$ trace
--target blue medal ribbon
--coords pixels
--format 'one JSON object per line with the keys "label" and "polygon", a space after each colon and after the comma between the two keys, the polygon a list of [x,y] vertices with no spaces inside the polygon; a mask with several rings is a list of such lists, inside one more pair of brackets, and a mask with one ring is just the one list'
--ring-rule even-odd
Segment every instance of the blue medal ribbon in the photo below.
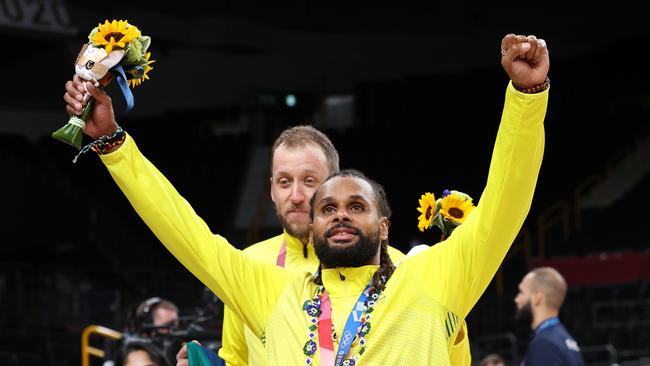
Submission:
{"label": "blue medal ribbon", "polygon": [[361,317],[361,313],[357,313],[356,310],[359,306],[361,304],[362,309],[369,295],[370,284],[369,283],[360,295],[358,300],[354,305],[349,315],[345,325],[344,330],[340,338],[339,346],[336,353],[335,364],[337,366],[341,365],[350,349],[353,342],[357,335]]}
{"label": "blue medal ribbon", "polygon": [[111,69],[116,78],[116,80],[120,88],[125,99],[127,105],[126,110],[128,112],[133,108],[134,104],[134,98],[132,93],[128,85],[127,77],[123,68],[122,65],[118,64]]}
{"label": "blue medal ribbon", "polygon": [[559,319],[556,317],[552,317],[542,322],[535,330],[535,335],[539,334],[543,329],[550,327],[554,325],[559,324]]}

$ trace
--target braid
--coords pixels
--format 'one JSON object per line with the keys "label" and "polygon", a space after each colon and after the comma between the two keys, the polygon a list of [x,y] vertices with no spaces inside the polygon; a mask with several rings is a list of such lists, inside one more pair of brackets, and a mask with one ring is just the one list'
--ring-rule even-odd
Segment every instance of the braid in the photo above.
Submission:
{"label": "braid", "polygon": [[395,266],[392,261],[389,255],[388,250],[388,240],[381,240],[380,259],[380,267],[377,271],[373,276],[373,286],[378,290],[383,291],[386,283],[393,273],[395,269]]}
{"label": "braid", "polygon": [[322,278],[322,264],[319,263],[319,265],[316,273],[314,276],[313,280],[316,285],[321,286],[323,285]]}

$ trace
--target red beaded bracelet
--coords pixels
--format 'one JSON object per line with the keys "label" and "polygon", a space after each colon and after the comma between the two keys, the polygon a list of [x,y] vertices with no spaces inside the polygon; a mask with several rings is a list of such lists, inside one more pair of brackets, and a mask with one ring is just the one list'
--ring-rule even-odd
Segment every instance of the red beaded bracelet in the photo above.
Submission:
{"label": "red beaded bracelet", "polygon": [[528,88],[519,88],[513,85],[514,88],[519,91],[523,93],[532,94],[541,92],[549,88],[550,86],[550,81],[549,77],[546,77],[545,81],[542,83],[532,87]]}

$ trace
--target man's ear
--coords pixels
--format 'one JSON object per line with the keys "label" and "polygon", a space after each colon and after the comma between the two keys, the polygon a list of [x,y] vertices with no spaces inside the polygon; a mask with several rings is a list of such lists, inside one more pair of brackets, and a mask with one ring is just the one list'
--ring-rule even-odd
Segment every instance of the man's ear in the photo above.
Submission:
{"label": "man's ear", "polygon": [[271,177],[269,178],[270,188],[269,186],[271,198],[273,203],[275,204],[276,201],[274,196],[273,183],[273,177]]}
{"label": "man's ear", "polygon": [[384,216],[383,215],[380,219],[380,240],[387,240],[388,238],[390,222],[388,218]]}
{"label": "man's ear", "polygon": [[531,301],[532,305],[537,306],[541,305],[543,303],[544,299],[544,295],[543,291],[533,291],[531,294]]}

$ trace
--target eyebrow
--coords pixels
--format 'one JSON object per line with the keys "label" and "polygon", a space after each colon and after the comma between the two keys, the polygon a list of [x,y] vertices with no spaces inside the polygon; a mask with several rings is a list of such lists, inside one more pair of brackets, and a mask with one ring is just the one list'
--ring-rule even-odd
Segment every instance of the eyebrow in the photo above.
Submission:
{"label": "eyebrow", "polygon": [[317,203],[318,205],[325,204],[335,201],[334,200],[332,197],[328,196],[321,198]]}
{"label": "eyebrow", "polygon": [[358,195],[353,195],[349,197],[351,198],[350,199],[355,201],[359,201],[368,202],[368,201],[364,196]]}
{"label": "eyebrow", "polygon": [[[299,173],[298,175],[309,175],[307,176],[313,175],[317,175],[320,173],[318,169],[314,169],[310,167],[311,168],[306,168]],[[292,173],[287,170],[277,170],[274,175],[272,172],[272,176],[277,175],[293,175]]]}
{"label": "eyebrow", "polygon": [[[364,203],[368,203],[368,201],[364,196],[360,195],[353,195],[349,196],[348,200],[353,201],[360,201]],[[330,196],[326,196],[319,200],[318,203],[319,204],[329,203],[335,201],[333,200],[335,199]]]}

